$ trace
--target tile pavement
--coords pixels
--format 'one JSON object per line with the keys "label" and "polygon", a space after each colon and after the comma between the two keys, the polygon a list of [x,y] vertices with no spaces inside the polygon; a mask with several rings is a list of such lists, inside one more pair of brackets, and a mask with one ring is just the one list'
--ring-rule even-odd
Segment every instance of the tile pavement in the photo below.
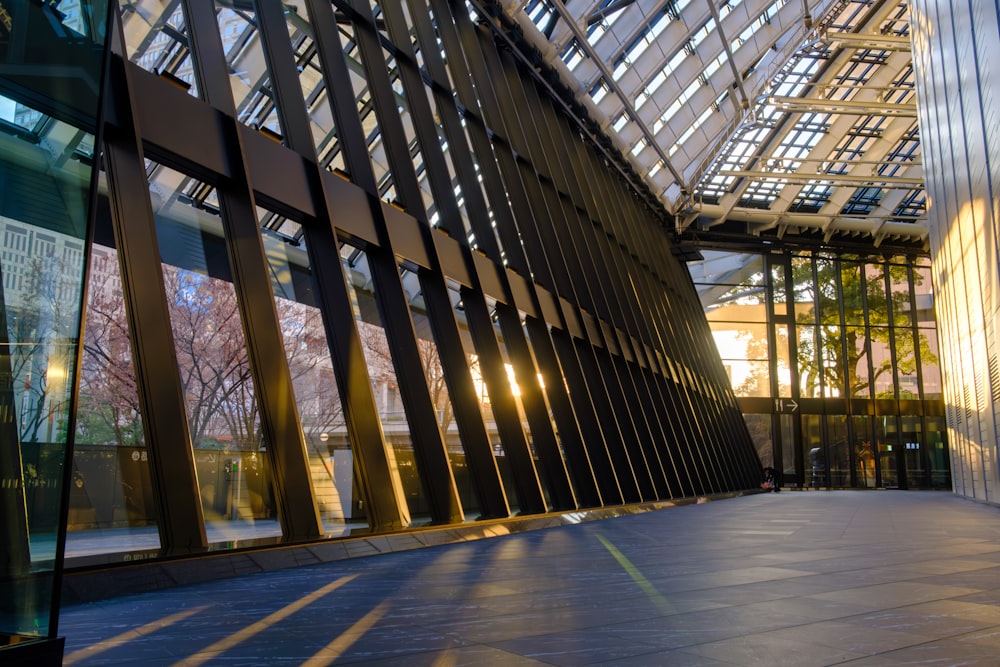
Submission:
{"label": "tile pavement", "polygon": [[887,667],[893,665],[1000,666],[1000,508],[963,500],[945,492],[835,491],[759,494],[486,539],[256,574],[63,607],[59,633],[67,638],[64,665],[359,665],[454,666],[585,665],[723,667],[737,665]]}

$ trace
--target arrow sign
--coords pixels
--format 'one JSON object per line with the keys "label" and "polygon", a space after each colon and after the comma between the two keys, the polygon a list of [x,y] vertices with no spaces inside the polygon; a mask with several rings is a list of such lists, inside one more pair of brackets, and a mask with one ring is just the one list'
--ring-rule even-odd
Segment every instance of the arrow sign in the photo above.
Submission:
{"label": "arrow sign", "polygon": [[780,398],[775,400],[775,412],[780,413],[796,413],[798,410],[798,403],[792,399],[784,399]]}

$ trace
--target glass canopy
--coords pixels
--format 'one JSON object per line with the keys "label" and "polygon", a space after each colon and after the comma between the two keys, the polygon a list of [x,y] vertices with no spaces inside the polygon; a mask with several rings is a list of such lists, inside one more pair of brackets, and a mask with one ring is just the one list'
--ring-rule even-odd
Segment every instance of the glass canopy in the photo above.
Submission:
{"label": "glass canopy", "polygon": [[505,9],[577,91],[578,99],[604,128],[675,219],[676,232],[698,241],[741,245],[759,240],[798,239],[825,245],[842,244],[869,248],[889,244],[922,252],[927,241],[926,210],[909,33],[909,10],[907,2],[759,0],[607,0],[566,3],[561,0],[506,0]]}

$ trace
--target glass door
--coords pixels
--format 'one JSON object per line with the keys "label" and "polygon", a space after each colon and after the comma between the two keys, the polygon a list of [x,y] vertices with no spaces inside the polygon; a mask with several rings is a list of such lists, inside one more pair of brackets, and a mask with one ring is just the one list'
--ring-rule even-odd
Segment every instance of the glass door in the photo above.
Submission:
{"label": "glass door", "polygon": [[926,455],[922,430],[921,420],[920,416],[901,416],[903,455],[907,488],[913,489],[918,488],[929,488],[929,483],[927,476]]}
{"label": "glass door", "polygon": [[877,427],[878,462],[882,488],[900,488],[900,475],[898,431],[898,417],[893,415],[882,415],[875,418]]}

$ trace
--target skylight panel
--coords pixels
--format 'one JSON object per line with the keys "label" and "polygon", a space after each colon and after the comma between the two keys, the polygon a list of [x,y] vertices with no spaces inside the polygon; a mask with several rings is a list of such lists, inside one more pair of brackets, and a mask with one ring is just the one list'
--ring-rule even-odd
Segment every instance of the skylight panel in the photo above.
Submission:
{"label": "skylight panel", "polygon": [[591,88],[590,95],[594,103],[597,104],[610,92],[610,88],[605,80],[602,78]]}
{"label": "skylight panel", "polygon": [[572,71],[585,58],[585,54],[576,39],[572,39],[564,49],[561,55],[561,58],[568,68]]}

